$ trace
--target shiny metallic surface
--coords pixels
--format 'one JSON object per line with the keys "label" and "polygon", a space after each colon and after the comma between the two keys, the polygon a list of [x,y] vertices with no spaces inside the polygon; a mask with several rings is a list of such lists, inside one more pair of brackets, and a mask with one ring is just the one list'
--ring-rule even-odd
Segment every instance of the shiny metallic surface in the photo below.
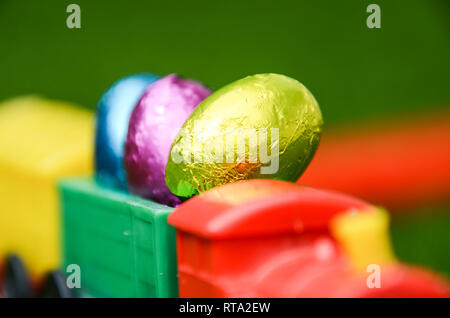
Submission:
{"label": "shiny metallic surface", "polygon": [[150,86],[145,92],[131,115],[128,135],[126,142],[124,161],[129,189],[131,193],[171,206],[179,205],[180,200],[170,192],[165,183],[165,168],[167,163],[172,142],[185,121],[195,108],[199,104],[210,94],[209,89],[195,81],[181,78],[173,73],[159,80]]}
{"label": "shiny metallic surface", "polygon": [[121,79],[114,83],[102,96],[98,103],[97,114],[95,148],[95,171],[97,180],[109,186],[117,187],[126,190],[126,185],[125,172],[123,166],[123,155],[129,120],[131,113],[142,95],[149,85],[156,81],[159,77],[155,75],[143,73],[129,76]]}
{"label": "shiny metallic surface", "polygon": [[253,178],[263,178],[296,181],[312,159],[319,142],[323,123],[321,112],[316,100],[306,87],[296,80],[283,75],[273,74],[259,74],[241,79],[226,86],[215,92],[198,106],[183,126],[174,141],[166,170],[166,184],[172,192],[183,199],[188,198],[214,187],[241,180]]}

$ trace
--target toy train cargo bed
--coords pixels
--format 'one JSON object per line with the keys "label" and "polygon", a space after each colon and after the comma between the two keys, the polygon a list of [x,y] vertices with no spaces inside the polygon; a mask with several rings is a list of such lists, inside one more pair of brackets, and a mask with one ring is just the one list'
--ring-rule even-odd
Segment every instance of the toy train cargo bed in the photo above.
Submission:
{"label": "toy train cargo bed", "polygon": [[92,167],[93,113],[82,110],[69,103],[48,100],[36,97],[20,97],[0,103],[0,268],[9,253],[14,253],[25,263],[25,267],[29,269],[33,280],[39,282],[45,273],[59,266],[60,258],[59,233],[59,212],[56,182],[59,178],[72,175],[87,175],[91,173]]}
{"label": "toy train cargo bed", "polygon": [[166,221],[173,208],[162,205],[100,185],[91,179],[67,179],[60,183],[63,220],[63,254],[65,267],[71,264],[79,264],[81,271],[81,287],[94,297],[177,297],[178,293],[177,287],[175,239],[175,230]]}

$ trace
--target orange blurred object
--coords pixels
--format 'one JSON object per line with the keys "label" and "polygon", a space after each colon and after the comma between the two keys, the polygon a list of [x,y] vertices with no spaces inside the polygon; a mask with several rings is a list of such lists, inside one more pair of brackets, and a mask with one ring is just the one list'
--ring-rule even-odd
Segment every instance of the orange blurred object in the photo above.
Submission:
{"label": "orange blurred object", "polygon": [[369,124],[363,127],[354,127],[350,130],[330,130],[325,132],[316,154],[310,165],[298,182],[306,185],[340,191],[357,196],[372,203],[383,205],[392,209],[397,210],[437,201],[448,201],[450,197],[450,113],[425,116],[381,124]]}

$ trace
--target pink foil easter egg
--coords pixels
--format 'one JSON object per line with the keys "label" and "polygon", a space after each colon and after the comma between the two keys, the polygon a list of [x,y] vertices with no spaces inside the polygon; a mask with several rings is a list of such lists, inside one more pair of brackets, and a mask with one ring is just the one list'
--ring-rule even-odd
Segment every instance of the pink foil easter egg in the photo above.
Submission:
{"label": "pink foil easter egg", "polygon": [[170,192],[165,182],[165,169],[172,143],[180,128],[195,108],[199,104],[212,92],[198,82],[172,74],[158,80],[149,86],[135,107],[130,118],[129,127],[125,147],[124,162],[129,191],[134,194],[174,207],[180,203],[179,199]]}

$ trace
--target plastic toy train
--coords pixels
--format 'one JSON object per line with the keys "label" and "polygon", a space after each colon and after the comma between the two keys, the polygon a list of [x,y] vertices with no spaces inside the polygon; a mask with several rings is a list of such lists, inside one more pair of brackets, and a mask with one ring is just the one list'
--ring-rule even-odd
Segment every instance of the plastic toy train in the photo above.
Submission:
{"label": "plastic toy train", "polygon": [[80,266],[82,273],[81,282],[82,286],[89,295],[97,297],[174,297],[178,296],[176,274],[175,231],[166,221],[173,208],[165,206],[103,186],[91,179],[68,179],[61,183],[63,223],[63,262],[65,267],[71,264],[76,264]]}
{"label": "plastic toy train", "polygon": [[[252,180],[240,182],[213,189],[187,201],[175,209],[104,186],[89,177],[68,178],[68,176],[89,173],[92,159],[92,115],[86,112],[59,105],[36,103],[29,100],[14,100],[0,108],[0,124],[1,213],[0,250],[3,260],[3,296],[63,296],[78,295],[94,297],[430,297],[449,297],[448,282],[431,272],[403,265],[396,260],[391,250],[388,232],[388,216],[386,212],[363,201],[342,194],[310,188],[282,181]],[[71,263],[81,267],[81,289],[68,290],[64,278],[53,271],[59,267],[63,272]],[[15,136],[14,143],[8,143],[6,136]],[[59,239],[60,227],[62,223],[62,245]],[[21,125],[17,125],[17,117],[22,119]]]}
{"label": "plastic toy train", "polygon": [[[62,183],[65,244],[64,265],[79,264],[83,271],[83,285],[91,296],[102,297],[176,297],[178,293],[182,297],[371,297],[446,297],[448,290],[445,281],[426,271],[402,265],[393,256],[388,235],[388,218],[385,212],[364,202],[345,195],[305,187],[282,181],[252,180],[235,183],[211,190],[186,202],[174,210],[147,200],[106,189],[90,179],[73,179]],[[382,284],[380,288],[369,288],[367,267],[373,264],[380,267]],[[176,246],[174,230],[166,221],[176,227]]]}
{"label": "plastic toy train", "polygon": [[[72,175],[88,175],[92,173],[93,139],[94,134],[92,113],[68,103],[51,101],[35,97],[23,97],[6,101],[0,105],[0,264],[3,296],[16,296],[27,297],[44,293],[57,283],[66,282],[63,276],[54,271],[60,267],[60,219],[58,194],[56,184],[62,177]],[[63,295],[67,295],[67,291],[62,290]]]}

